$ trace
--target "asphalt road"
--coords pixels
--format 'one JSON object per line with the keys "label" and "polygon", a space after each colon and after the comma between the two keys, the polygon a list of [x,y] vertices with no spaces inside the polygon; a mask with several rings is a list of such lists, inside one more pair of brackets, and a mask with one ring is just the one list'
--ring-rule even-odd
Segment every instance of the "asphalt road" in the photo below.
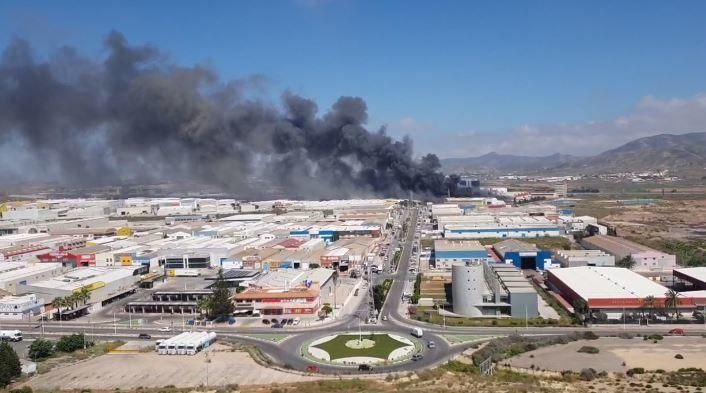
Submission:
{"label": "asphalt road", "polygon": [[[425,331],[422,339],[424,359],[416,362],[408,362],[382,367],[375,367],[375,372],[405,371],[428,368],[445,361],[468,348],[471,344],[451,345],[440,336],[445,334],[488,335],[526,334],[533,335],[557,335],[570,333],[584,329],[579,327],[531,327],[527,328],[505,327],[440,327],[405,318],[399,311],[403,291],[409,276],[409,266],[418,218],[418,209],[408,209],[402,216],[403,221],[409,216],[408,231],[402,245],[402,254],[396,272],[390,273],[387,265],[384,273],[373,275],[371,284],[388,277],[394,280],[380,314],[389,320],[372,325],[360,325],[362,332],[391,332],[404,336],[409,335],[412,327],[420,327]],[[333,322],[313,327],[289,327],[285,329],[274,329],[267,327],[238,327],[220,326],[207,329],[217,333],[221,339],[238,341],[256,346],[278,363],[287,367],[304,371],[311,363],[300,354],[304,344],[319,337],[343,332],[347,330],[357,331],[361,315],[367,316],[367,302],[361,302],[360,308],[352,315],[343,316]],[[123,321],[115,326],[112,322],[88,323],[83,321],[46,322],[42,325],[36,322],[2,321],[2,329],[20,329],[28,339],[39,337],[58,337],[65,334],[82,333],[93,339],[118,340],[136,339],[139,333],[149,333],[153,339],[168,338],[181,331],[181,326],[175,326],[174,332],[159,332],[160,325],[149,319],[145,325],[131,328]],[[666,325],[642,326],[603,325],[590,328],[599,335],[616,335],[622,332],[640,334],[656,332],[665,333],[672,327]],[[337,374],[360,373],[356,367],[339,367],[318,365],[322,373]],[[247,334],[286,336],[290,337],[278,343],[254,338]],[[685,328],[687,334],[704,334],[704,327],[695,325]],[[431,340],[435,341],[436,349],[427,348],[426,343]],[[398,243],[393,239],[390,243],[390,250]]]}

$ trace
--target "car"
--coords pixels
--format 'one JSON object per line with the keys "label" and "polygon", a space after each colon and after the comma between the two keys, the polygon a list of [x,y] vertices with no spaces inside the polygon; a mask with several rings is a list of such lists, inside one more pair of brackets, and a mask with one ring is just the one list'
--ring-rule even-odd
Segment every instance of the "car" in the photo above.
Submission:
{"label": "car", "polygon": [[288,324],[286,325],[292,325],[294,320],[292,318],[288,318],[290,319],[287,319],[286,323]]}
{"label": "car", "polygon": [[170,332],[172,330],[171,327],[167,326],[166,326],[159,328],[158,331],[163,332]]}
{"label": "car", "polygon": [[271,328],[282,328],[282,325],[278,323],[275,323],[271,325]]}
{"label": "car", "polygon": [[309,373],[318,373],[319,371],[319,367],[314,365],[308,365],[306,371]]}
{"label": "car", "polygon": [[367,364],[361,364],[359,365],[358,366],[358,370],[361,371],[367,371],[369,372],[373,370],[373,367]]}
{"label": "car", "polygon": [[416,361],[421,360],[423,359],[423,355],[419,354],[414,354],[411,359],[411,360]]}
{"label": "car", "polygon": [[359,292],[359,290],[357,287],[354,292],[354,296],[358,296]]}
{"label": "car", "polygon": [[263,324],[268,325],[270,324],[270,321],[267,319],[263,319],[262,322]]}
{"label": "car", "polygon": [[382,321],[387,321],[388,319],[387,315],[383,315],[385,316],[382,316]]}
{"label": "car", "polygon": [[434,341],[429,341],[427,345],[428,348],[430,349],[434,349],[436,346]]}
{"label": "car", "polygon": [[684,330],[680,328],[674,328],[676,329],[671,329],[668,333],[673,336],[684,336]]}
{"label": "car", "polygon": [[297,318],[294,318],[293,323],[294,326],[297,326],[300,322],[301,321],[299,317],[295,317]]}
{"label": "car", "polygon": [[139,339],[148,340],[150,340],[152,338],[151,335],[144,333],[140,333],[138,336]]}
{"label": "car", "polygon": [[273,317],[270,321],[271,323],[276,324],[278,323],[278,319],[274,318]]}

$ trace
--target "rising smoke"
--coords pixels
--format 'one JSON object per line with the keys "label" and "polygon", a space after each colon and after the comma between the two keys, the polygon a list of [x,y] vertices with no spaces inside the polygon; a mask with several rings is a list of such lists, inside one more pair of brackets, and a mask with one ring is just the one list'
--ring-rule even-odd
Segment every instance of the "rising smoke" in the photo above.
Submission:
{"label": "rising smoke", "polygon": [[63,47],[46,60],[36,60],[27,41],[16,39],[5,50],[0,61],[0,151],[11,174],[26,179],[57,180],[72,186],[116,185],[128,180],[142,182],[188,179],[241,195],[254,193],[252,178],[264,179],[296,195],[321,198],[372,195],[386,196],[405,195],[409,191],[431,195],[445,194],[446,190],[438,158],[431,154],[414,160],[411,139],[395,140],[386,135],[384,128],[374,133],[366,129],[367,109],[365,102],[358,97],[340,97],[324,115],[319,115],[316,102],[290,93],[282,94],[282,110],[248,96],[248,80],[222,82],[213,71],[199,66],[183,67],[171,63],[153,46],[130,46],[122,34],[112,31],[104,41],[108,56],[100,62],[85,58],[72,48]]}

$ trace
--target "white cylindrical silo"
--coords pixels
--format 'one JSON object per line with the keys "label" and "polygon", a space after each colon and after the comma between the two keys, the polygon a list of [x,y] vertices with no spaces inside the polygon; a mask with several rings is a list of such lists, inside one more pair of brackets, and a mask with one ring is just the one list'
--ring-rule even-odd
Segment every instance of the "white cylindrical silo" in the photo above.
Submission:
{"label": "white cylindrical silo", "polygon": [[483,302],[483,294],[485,286],[483,271],[483,267],[481,263],[474,263],[467,266],[452,266],[452,279],[453,313],[471,317],[478,317],[482,316],[482,311],[475,306]]}

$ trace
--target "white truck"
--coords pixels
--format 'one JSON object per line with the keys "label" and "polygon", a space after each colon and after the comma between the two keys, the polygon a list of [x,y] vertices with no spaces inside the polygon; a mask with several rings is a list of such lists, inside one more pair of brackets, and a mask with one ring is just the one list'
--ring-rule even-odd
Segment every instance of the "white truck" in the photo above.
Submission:
{"label": "white truck", "polygon": [[4,330],[0,331],[0,340],[2,341],[6,341],[19,342],[23,340],[23,336],[21,331],[19,330]]}
{"label": "white truck", "polygon": [[411,329],[411,335],[417,337],[417,338],[421,338],[423,335],[423,330],[420,328],[415,328],[417,327]]}

